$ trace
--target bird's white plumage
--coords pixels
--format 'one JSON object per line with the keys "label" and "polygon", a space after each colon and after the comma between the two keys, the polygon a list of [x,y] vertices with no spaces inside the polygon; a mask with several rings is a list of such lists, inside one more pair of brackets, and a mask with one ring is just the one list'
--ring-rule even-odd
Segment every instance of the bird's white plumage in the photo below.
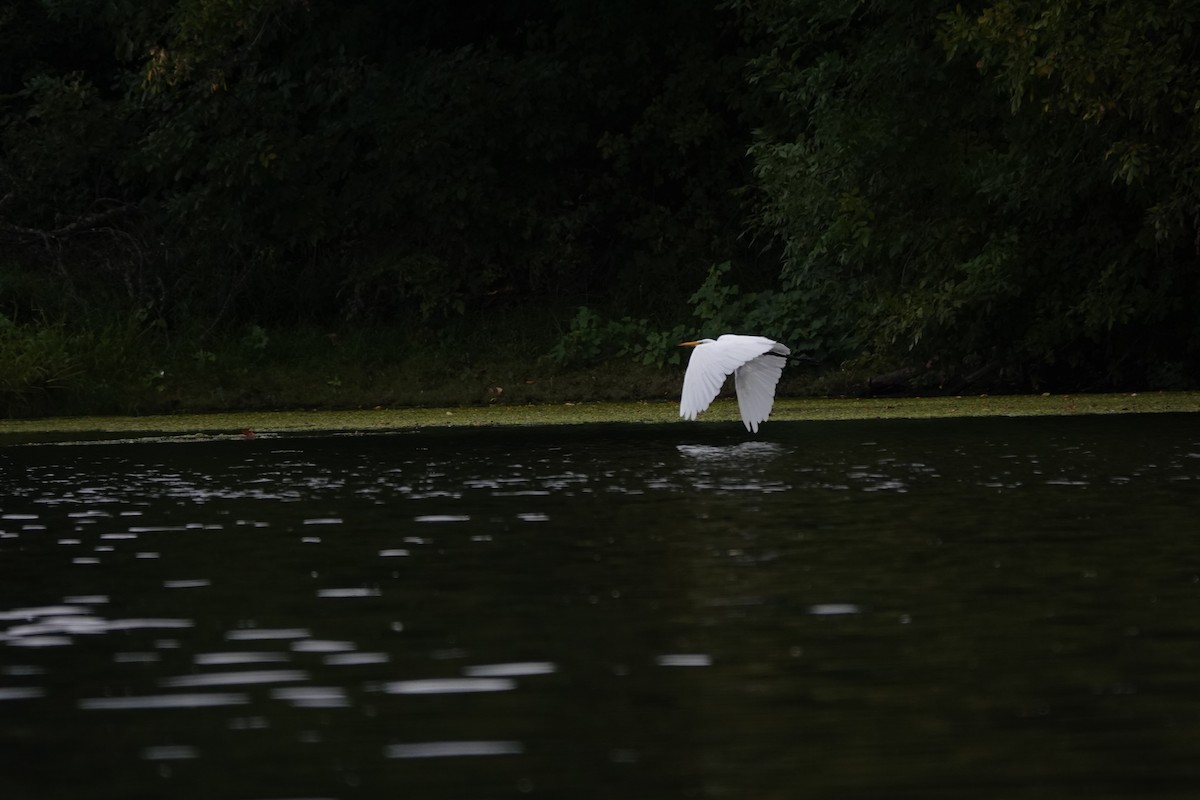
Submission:
{"label": "bird's white plumage", "polygon": [[680,416],[690,420],[709,407],[718,394],[727,376],[733,373],[742,422],[750,432],[757,432],[759,424],[767,419],[773,406],[775,390],[790,348],[763,336],[725,334],[716,340],[704,339],[695,345],[685,374],[680,405]]}

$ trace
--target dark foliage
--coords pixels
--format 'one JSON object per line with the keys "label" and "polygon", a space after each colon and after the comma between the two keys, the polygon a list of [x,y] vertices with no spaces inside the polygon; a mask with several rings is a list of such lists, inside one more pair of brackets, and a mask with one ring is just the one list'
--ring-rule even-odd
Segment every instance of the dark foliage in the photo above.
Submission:
{"label": "dark foliage", "polygon": [[484,311],[535,306],[575,321],[554,353],[563,362],[618,351],[652,364],[667,359],[673,335],[753,330],[779,337],[832,363],[909,376],[940,387],[1087,388],[1191,385],[1200,348],[1200,129],[1194,121],[1200,98],[1196,3],[1027,1],[886,3],[881,0],[726,0],[711,8],[688,1],[587,3],[576,0],[333,3],[328,0],[54,0],[0,0],[0,309],[13,343],[22,325],[143,327],[159,336],[190,327],[385,324],[439,332]]}
{"label": "dark foliage", "polygon": [[[680,287],[698,281],[708,263],[737,246],[739,207],[730,190],[749,178],[737,106],[742,61],[736,41],[714,12],[688,3],[496,3],[354,4],[261,0],[217,4],[184,0],[146,5],[103,3],[9,4],[6,39],[69,42],[69,48],[9,51],[27,73],[3,101],[3,232],[8,244],[25,246],[22,262],[47,261],[80,299],[96,299],[97,262],[113,262],[134,303],[153,303],[155,315],[220,314],[274,321],[350,317],[439,319],[487,304],[549,300],[556,303],[603,302],[616,296],[645,314],[666,305],[685,309]],[[123,203],[131,207],[119,224],[62,232],[63,224]],[[0,302],[25,302],[9,291]]]}

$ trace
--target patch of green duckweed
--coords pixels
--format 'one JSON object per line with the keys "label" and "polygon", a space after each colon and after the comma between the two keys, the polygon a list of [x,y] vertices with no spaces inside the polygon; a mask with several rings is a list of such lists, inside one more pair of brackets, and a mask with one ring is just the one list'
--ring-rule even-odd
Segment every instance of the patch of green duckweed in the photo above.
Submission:
{"label": "patch of green duckweed", "polygon": [[[246,439],[285,434],[336,432],[369,432],[437,427],[512,426],[609,423],[666,423],[691,424],[738,421],[737,405],[733,399],[721,399],[695,423],[679,420],[675,401],[612,402],[517,405],[500,404],[445,408],[383,408],[343,411],[232,412],[131,417],[83,417],[0,421],[0,444],[69,440],[110,440],[117,437],[148,439]],[[932,397],[928,398],[781,398],[776,404],[771,421],[842,420],[1186,412],[1200,412],[1200,392],[1077,395]]]}

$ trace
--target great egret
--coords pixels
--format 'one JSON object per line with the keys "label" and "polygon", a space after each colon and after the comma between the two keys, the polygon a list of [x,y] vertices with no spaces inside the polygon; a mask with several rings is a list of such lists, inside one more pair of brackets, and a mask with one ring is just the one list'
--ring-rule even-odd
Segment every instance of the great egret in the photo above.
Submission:
{"label": "great egret", "polygon": [[683,343],[679,346],[694,348],[685,374],[680,405],[680,416],[691,420],[708,408],[719,392],[727,376],[733,374],[741,418],[748,431],[756,433],[760,424],[767,419],[772,409],[776,387],[790,352],[789,347],[762,336],[726,334],[715,340],[707,338]]}

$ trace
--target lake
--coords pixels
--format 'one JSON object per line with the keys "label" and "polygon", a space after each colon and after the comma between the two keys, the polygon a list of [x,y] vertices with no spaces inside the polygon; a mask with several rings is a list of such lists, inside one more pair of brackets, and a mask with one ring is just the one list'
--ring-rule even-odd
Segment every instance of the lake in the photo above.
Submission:
{"label": "lake", "polygon": [[1161,414],[1059,418],[768,423],[752,438],[737,423],[479,428],[209,441],[61,443],[0,447],[0,798],[218,798],[270,800],[305,798],[1195,798],[1200,764],[1200,415]]}

